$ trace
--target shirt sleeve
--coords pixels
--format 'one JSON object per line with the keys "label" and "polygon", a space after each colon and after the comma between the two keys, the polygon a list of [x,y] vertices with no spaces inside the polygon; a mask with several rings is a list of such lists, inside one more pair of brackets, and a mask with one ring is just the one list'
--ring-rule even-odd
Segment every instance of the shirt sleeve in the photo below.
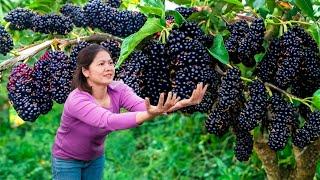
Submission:
{"label": "shirt sleeve", "polygon": [[67,108],[69,114],[77,119],[95,127],[106,129],[108,131],[112,131],[131,128],[138,126],[136,122],[136,116],[137,112],[129,112],[117,114],[97,105],[96,103],[92,102],[90,98],[85,95],[81,95],[74,96],[68,101]]}
{"label": "shirt sleeve", "polygon": [[129,85],[123,84],[123,87],[120,99],[120,106],[123,107],[129,111],[133,112],[134,111],[146,111],[146,109],[145,100],[137,95],[133,90],[133,89],[128,86]]}

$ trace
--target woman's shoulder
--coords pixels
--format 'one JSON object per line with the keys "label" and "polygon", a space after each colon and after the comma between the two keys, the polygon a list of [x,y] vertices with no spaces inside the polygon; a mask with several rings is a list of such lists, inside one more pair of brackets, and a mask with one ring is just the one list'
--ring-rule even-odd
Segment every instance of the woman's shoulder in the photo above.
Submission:
{"label": "woman's shoulder", "polygon": [[112,81],[108,86],[109,88],[115,91],[122,91],[128,88],[128,85],[127,85],[121,80],[117,81]]}
{"label": "woman's shoulder", "polygon": [[77,89],[72,90],[69,95],[66,101],[67,102],[73,101],[72,102],[82,99],[88,99],[88,100],[92,98],[92,97],[88,92],[80,90],[81,89],[75,88]]}

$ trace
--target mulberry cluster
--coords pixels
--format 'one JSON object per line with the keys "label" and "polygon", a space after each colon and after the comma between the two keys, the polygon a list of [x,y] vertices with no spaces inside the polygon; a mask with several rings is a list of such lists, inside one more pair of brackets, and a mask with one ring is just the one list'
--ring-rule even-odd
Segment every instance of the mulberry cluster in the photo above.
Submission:
{"label": "mulberry cluster", "polygon": [[313,141],[317,140],[320,136],[320,111],[315,111],[311,113],[310,113],[308,117],[307,121],[302,128],[297,130],[293,135],[293,144],[298,147],[301,148],[303,148],[308,145]]}
{"label": "mulberry cluster", "polygon": [[39,101],[41,114],[45,114],[49,112],[52,109],[53,103],[51,95],[51,79],[51,75],[50,68],[51,62],[49,58],[49,52],[45,52],[45,53],[34,65],[33,72],[32,70],[31,78],[33,79],[33,83],[37,86],[35,86],[37,90],[36,91],[37,100]]}
{"label": "mulberry cluster", "polygon": [[[179,7],[175,9],[177,11],[186,19],[193,14],[193,13],[198,12],[196,8],[192,7],[191,8],[183,7]],[[166,19],[170,21],[174,20],[174,17],[172,16],[167,16]]]}
{"label": "mulberry cluster", "polygon": [[238,131],[240,132],[236,132],[236,144],[234,149],[236,158],[240,161],[248,161],[252,153],[253,149],[253,136],[249,133],[251,132],[243,131]]}
{"label": "mulberry cluster", "polygon": [[172,91],[177,92],[180,97],[184,98],[188,98],[192,93],[192,91],[196,86],[199,82],[207,83],[211,85],[208,90],[208,93],[204,96],[204,100],[200,104],[193,107],[182,109],[182,111],[187,112],[192,112],[197,111],[206,112],[210,110],[213,104],[213,100],[216,96],[217,85],[219,81],[220,77],[213,69],[214,61],[211,56],[206,50],[206,46],[207,40],[211,38],[205,35],[201,30],[195,23],[188,22],[183,24],[182,23],[181,28],[172,30],[170,34],[166,45],[167,51],[166,53],[171,63],[170,64],[171,71],[170,76],[172,83]]}
{"label": "mulberry cluster", "polygon": [[245,106],[241,111],[240,115],[238,119],[239,128],[244,131],[250,131],[254,129],[262,120],[266,115],[268,102],[268,98],[264,85],[261,81],[257,80],[256,80],[249,86],[249,90],[251,98],[245,105]]}
{"label": "mulberry cluster", "polygon": [[86,4],[83,9],[84,10],[84,14],[88,21],[88,25],[93,28],[98,28],[105,32],[109,33],[113,35],[121,37],[125,37],[130,35],[138,31],[144,24],[146,20],[145,16],[139,12],[129,11],[120,11],[105,4],[99,0],[95,0]]}
{"label": "mulberry cluster", "polygon": [[76,6],[71,4],[65,4],[60,10],[61,13],[65,16],[70,18],[73,23],[76,27],[86,27],[87,25],[87,19],[84,15],[84,12],[80,6]]}
{"label": "mulberry cluster", "polygon": [[197,12],[197,9],[193,7],[189,8],[185,7],[179,7],[174,10],[178,11],[184,18],[187,18],[194,13]]}
{"label": "mulberry cluster", "polygon": [[44,33],[45,34],[56,33],[61,35],[65,35],[72,31],[73,29],[73,25],[71,19],[67,17],[58,15],[56,14],[47,14],[45,15],[37,15],[32,17],[32,30],[36,32]]}
{"label": "mulberry cluster", "polygon": [[120,71],[118,77],[123,80],[125,84],[126,84],[133,89],[136,94],[140,96],[142,95],[141,92],[140,87],[141,89],[143,81],[139,78],[140,76],[141,70],[144,69],[148,60],[148,56],[144,53],[141,51],[137,51],[139,50],[135,51],[134,51],[125,62]]}
{"label": "mulberry cluster", "polygon": [[255,62],[254,55],[257,54],[263,50],[262,44],[264,39],[264,34],[265,30],[264,23],[263,19],[255,19],[252,23],[250,27],[249,31],[246,35],[246,36],[241,39],[238,49],[237,48],[238,57],[242,62],[245,66],[251,67],[255,66]]}
{"label": "mulberry cluster", "polygon": [[281,50],[280,43],[279,39],[273,39],[271,42],[267,51],[261,62],[257,65],[256,72],[257,76],[264,82],[268,82],[272,83],[274,82],[274,78],[277,71],[277,64],[281,54]]}
{"label": "mulberry cluster", "polygon": [[32,19],[36,14],[31,11],[31,10],[23,8],[16,8],[8,13],[4,18],[7,22],[10,22],[10,24],[9,28],[13,30],[19,30],[30,29],[32,26]]}
{"label": "mulberry cluster", "polygon": [[64,103],[67,98],[68,94],[70,93],[71,89],[70,85],[72,80],[72,70],[71,63],[68,56],[63,52],[61,51],[52,51],[48,53],[48,58],[50,61],[49,71],[51,75],[51,91],[53,100],[54,100],[58,103]]}
{"label": "mulberry cluster", "polygon": [[16,67],[12,69],[7,86],[8,92],[8,96],[19,116],[26,121],[35,121],[40,114],[47,114],[52,108],[54,99],[58,103],[64,103],[71,90],[70,86],[72,78],[72,74],[71,63],[67,55],[61,51],[48,51],[35,63],[33,68],[31,68],[25,64],[20,64]]}
{"label": "mulberry cluster", "polygon": [[291,93],[299,97],[304,98],[309,96],[313,94],[316,89],[320,88],[320,84],[319,79],[320,73],[319,57],[317,54],[318,50],[315,46],[316,42],[312,39],[310,35],[301,28],[296,26],[287,31],[279,40],[276,39],[271,42],[267,52],[260,64],[257,66],[256,73],[259,78],[264,82],[270,82],[274,84],[282,89],[286,90],[291,87]]}
{"label": "mulberry cluster", "polygon": [[214,134],[220,137],[224,135],[228,130],[231,125],[232,118],[229,112],[219,108],[215,108],[209,115],[208,119],[205,122],[205,127],[209,133]]}
{"label": "mulberry cluster", "polygon": [[113,58],[113,60],[115,64],[118,59],[120,55],[121,47],[121,43],[119,41],[113,40],[106,40],[106,41],[99,43],[108,50],[111,54],[112,60]]}
{"label": "mulberry cluster", "polygon": [[222,78],[220,86],[218,90],[218,102],[216,106],[212,109],[208,119],[207,119],[205,123],[205,128],[206,126],[208,132],[213,133],[221,137],[227,131],[230,126],[236,126],[235,118],[239,116],[239,112],[243,104],[243,93],[242,95],[243,86],[242,82],[240,78],[240,70],[236,68],[232,68],[227,71],[226,75]]}
{"label": "mulberry cluster", "polygon": [[80,51],[84,48],[90,45],[91,44],[85,41],[81,41],[79,42],[78,43],[78,44],[72,48],[70,55],[70,61],[72,70],[73,72],[76,68],[77,62],[77,57]]}
{"label": "mulberry cluster", "polygon": [[284,100],[279,94],[274,94],[271,98],[271,104],[270,108],[272,113],[272,117],[269,124],[268,123],[269,135],[269,139],[268,144],[270,148],[276,151],[280,150],[284,148],[288,139],[290,135],[290,131],[289,127],[290,127],[295,123],[296,119],[295,112],[293,106],[289,103]]}
{"label": "mulberry cluster", "polygon": [[39,116],[41,112],[40,113],[40,108],[38,102],[37,103],[36,91],[36,87],[31,78],[32,68],[29,67],[25,64],[19,64],[19,65],[13,68],[9,77],[9,81],[7,86],[9,99],[13,105],[14,108],[18,114],[23,120],[32,122],[36,120]]}
{"label": "mulberry cluster", "polygon": [[237,103],[242,93],[244,87],[241,78],[240,80],[241,75],[240,70],[236,68],[233,68],[228,70],[226,76],[222,77],[221,85],[220,86],[218,90],[218,106],[223,109],[227,110],[235,106],[236,106]]}
{"label": "mulberry cluster", "polygon": [[262,19],[255,19],[252,23],[250,27],[248,25],[246,21],[240,21],[231,25],[227,26],[230,32],[230,37],[226,40],[225,44],[231,59],[235,64],[242,62],[245,66],[252,67],[255,65],[254,55],[257,54],[263,50],[262,46],[264,35],[265,30],[264,23]]}
{"label": "mulberry cluster", "polygon": [[115,8],[119,8],[121,4],[121,0],[109,0],[106,2],[107,6],[109,6]]}
{"label": "mulberry cluster", "polygon": [[7,31],[6,31],[4,27],[0,25],[0,53],[4,55],[5,55],[13,49],[13,41],[11,37]]}

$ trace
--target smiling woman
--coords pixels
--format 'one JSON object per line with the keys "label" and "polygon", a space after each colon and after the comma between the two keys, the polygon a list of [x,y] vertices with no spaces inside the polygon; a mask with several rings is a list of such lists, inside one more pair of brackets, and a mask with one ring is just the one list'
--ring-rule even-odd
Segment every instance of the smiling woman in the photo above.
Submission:
{"label": "smiling woman", "polygon": [[[114,64],[109,52],[102,46],[94,44],[81,50],[78,56],[77,67],[74,75],[73,84],[73,90],[69,95],[65,103],[60,125],[57,131],[54,144],[52,148],[52,170],[54,179],[102,179],[103,175],[104,159],[104,142],[106,137],[110,132],[123,129],[134,128],[146,121],[152,119],[157,116],[165,114],[184,107],[200,103],[208,86],[203,87],[202,83],[198,85],[189,99],[180,100],[175,93],[169,92],[165,101],[163,92],[160,96],[158,104],[155,106],[151,105],[148,98],[145,100],[136,95],[131,88],[122,82],[113,80],[115,73],[115,69]],[[120,113],[120,108],[125,108],[130,112]]]}

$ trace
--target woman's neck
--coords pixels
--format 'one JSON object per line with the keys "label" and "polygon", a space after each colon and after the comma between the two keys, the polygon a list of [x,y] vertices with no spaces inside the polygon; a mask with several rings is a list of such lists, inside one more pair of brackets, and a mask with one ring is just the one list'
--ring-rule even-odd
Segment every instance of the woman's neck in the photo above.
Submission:
{"label": "woman's neck", "polygon": [[100,100],[102,100],[106,99],[108,93],[107,90],[107,86],[92,86],[92,95],[95,99],[99,101]]}

